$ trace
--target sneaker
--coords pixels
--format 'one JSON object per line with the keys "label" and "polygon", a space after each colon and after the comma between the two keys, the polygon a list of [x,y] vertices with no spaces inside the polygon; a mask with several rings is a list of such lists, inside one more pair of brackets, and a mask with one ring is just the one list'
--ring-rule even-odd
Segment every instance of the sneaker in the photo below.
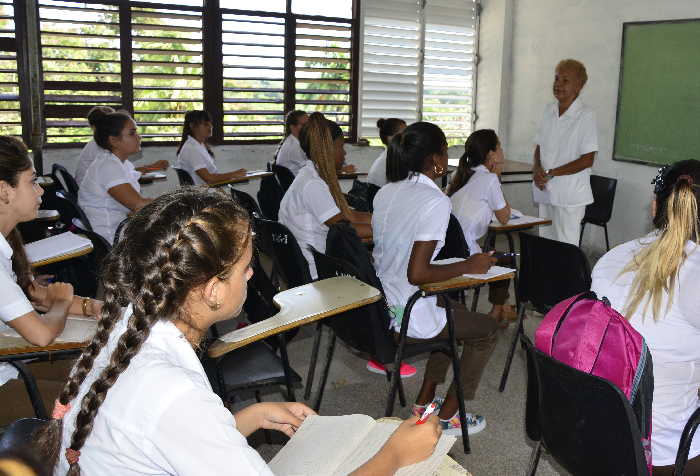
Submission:
{"label": "sneaker", "polygon": [[[412,404],[412,415],[420,418],[428,405],[424,405]],[[434,414],[438,413],[445,399],[440,397],[435,397],[432,401],[436,404],[436,408]]]}
{"label": "sneaker", "polygon": [[[385,366],[373,360],[369,360],[366,367],[368,371],[379,374],[386,375],[386,370]],[[400,370],[400,374],[401,378],[408,378],[414,376],[416,373],[416,368],[413,366],[405,363],[401,363]]]}
{"label": "sneaker", "polygon": [[[442,426],[443,434],[455,436],[461,436],[461,424],[458,412],[449,420],[440,420],[440,425]],[[466,419],[468,428],[468,434],[471,435],[481,432],[486,426],[486,422],[485,417],[476,414],[466,413]]]}

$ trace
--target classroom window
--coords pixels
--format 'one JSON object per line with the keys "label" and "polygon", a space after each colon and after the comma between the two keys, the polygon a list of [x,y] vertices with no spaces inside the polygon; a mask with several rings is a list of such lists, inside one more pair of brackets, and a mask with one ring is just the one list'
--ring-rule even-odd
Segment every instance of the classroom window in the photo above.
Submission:
{"label": "classroom window", "polygon": [[18,69],[17,64],[17,55],[18,47],[15,32],[14,10],[12,0],[1,0],[0,5],[0,135],[22,136],[22,128]]}

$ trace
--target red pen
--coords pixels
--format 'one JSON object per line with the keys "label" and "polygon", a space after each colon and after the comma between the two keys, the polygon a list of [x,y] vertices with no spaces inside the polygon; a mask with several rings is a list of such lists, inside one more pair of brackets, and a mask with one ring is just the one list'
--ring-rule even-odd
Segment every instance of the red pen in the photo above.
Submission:
{"label": "red pen", "polygon": [[416,423],[417,425],[422,424],[427,420],[430,415],[434,412],[437,406],[434,402],[431,402],[425,410],[419,419]]}

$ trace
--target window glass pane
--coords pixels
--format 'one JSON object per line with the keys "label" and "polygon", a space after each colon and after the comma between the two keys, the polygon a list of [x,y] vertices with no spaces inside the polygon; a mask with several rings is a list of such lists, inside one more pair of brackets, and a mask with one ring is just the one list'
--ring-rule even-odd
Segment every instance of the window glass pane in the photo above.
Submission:
{"label": "window glass pane", "polygon": [[13,6],[11,0],[2,0],[0,4],[0,118],[0,135],[12,135],[17,136],[21,135],[21,127],[19,93],[19,84],[17,70],[15,31]]}
{"label": "window glass pane", "polygon": [[[292,0],[292,12],[298,14],[312,15],[332,17],[343,18],[352,18],[352,0]],[[380,1],[378,0],[369,0],[372,1]]]}

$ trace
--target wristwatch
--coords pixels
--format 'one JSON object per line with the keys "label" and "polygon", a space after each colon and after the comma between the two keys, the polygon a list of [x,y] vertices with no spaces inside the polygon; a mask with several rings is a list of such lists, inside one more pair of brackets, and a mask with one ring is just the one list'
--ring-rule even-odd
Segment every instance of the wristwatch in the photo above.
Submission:
{"label": "wristwatch", "polygon": [[544,172],[545,177],[547,178],[551,178],[554,176],[551,173],[551,169],[545,169]]}

